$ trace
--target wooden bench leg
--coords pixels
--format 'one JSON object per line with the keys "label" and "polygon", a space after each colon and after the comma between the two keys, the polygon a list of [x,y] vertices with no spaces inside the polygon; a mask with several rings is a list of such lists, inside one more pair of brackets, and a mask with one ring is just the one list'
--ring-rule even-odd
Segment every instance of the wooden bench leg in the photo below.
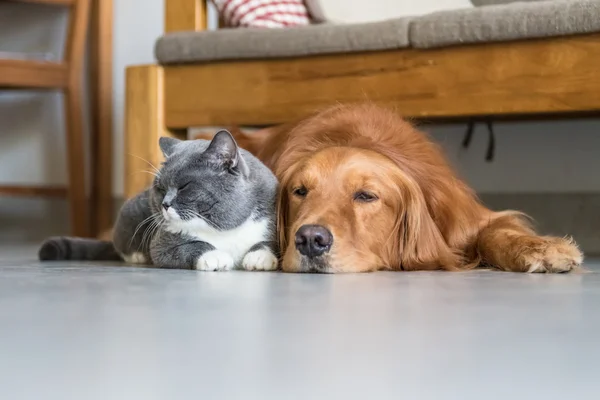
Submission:
{"label": "wooden bench leg", "polygon": [[172,131],[167,129],[164,124],[164,104],[163,71],[161,67],[156,65],[128,67],[126,73],[125,152],[125,193],[126,199],[134,196],[149,186],[154,178],[152,174],[155,166],[157,169],[162,159],[162,155],[158,146],[158,140],[160,136],[171,136],[185,139],[186,131]]}

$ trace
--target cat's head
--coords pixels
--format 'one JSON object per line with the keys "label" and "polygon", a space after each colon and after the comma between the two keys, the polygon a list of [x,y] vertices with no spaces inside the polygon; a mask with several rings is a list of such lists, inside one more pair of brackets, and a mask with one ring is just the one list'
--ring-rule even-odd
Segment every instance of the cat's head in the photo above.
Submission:
{"label": "cat's head", "polygon": [[253,209],[250,179],[251,172],[242,152],[229,132],[223,130],[217,133],[211,141],[200,140],[186,141],[165,137],[160,138],[159,145],[166,158],[151,190],[151,204],[154,212],[161,214],[164,221],[171,227],[186,230],[202,229],[210,227],[219,230],[228,230],[240,225],[249,217]]}

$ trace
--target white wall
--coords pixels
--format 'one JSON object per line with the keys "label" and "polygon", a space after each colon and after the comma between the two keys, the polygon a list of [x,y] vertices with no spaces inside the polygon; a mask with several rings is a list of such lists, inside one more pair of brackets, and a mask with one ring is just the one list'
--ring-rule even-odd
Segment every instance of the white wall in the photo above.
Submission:
{"label": "white wall", "polygon": [[[484,161],[487,134],[482,126],[477,130],[471,148],[465,152],[460,146],[465,129],[464,125],[439,126],[424,126],[443,144],[452,160],[467,180],[480,192],[600,192],[600,157],[596,154],[600,148],[600,120],[562,121],[518,123],[496,123],[496,159],[492,164]],[[0,92],[0,182],[55,183],[65,182],[64,139],[60,97],[56,94],[10,93]],[[153,45],[155,38],[162,33],[163,19],[163,0],[115,0],[114,79],[115,194],[123,194],[123,145],[124,69],[126,65],[149,63],[153,61]],[[0,51],[50,51],[60,53],[65,17],[64,13],[53,8],[0,2]],[[23,7],[38,11],[25,14]],[[197,88],[198,96],[202,95],[202,88]]]}
{"label": "white wall", "polygon": [[498,123],[494,124],[496,143],[495,159],[490,163],[484,161],[488,137],[486,128],[480,125],[476,130],[470,148],[465,150],[460,146],[466,129],[465,125],[443,126],[432,128],[425,126],[425,130],[431,131],[434,138],[442,143],[452,163],[459,169],[460,173],[477,191],[487,193],[510,192],[600,192],[600,158],[598,154],[600,147],[600,119],[589,120],[574,120]]}
{"label": "white wall", "polygon": [[163,32],[164,17],[163,0],[128,0],[122,1],[114,0],[114,56],[113,61],[114,69],[113,73],[114,97],[113,109],[114,113],[114,135],[115,165],[114,170],[116,174],[114,181],[115,193],[119,195],[123,194],[123,179],[124,161],[123,146],[125,78],[125,66],[140,64],[149,64],[154,62],[153,50],[154,42]]}

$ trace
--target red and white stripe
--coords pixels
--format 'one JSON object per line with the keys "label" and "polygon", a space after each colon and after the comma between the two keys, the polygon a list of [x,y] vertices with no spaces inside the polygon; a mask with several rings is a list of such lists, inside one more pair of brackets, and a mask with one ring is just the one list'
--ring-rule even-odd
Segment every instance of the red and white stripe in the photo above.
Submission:
{"label": "red and white stripe", "polygon": [[213,0],[223,21],[230,27],[250,27],[277,28],[306,25],[310,24],[309,14],[303,0]]}

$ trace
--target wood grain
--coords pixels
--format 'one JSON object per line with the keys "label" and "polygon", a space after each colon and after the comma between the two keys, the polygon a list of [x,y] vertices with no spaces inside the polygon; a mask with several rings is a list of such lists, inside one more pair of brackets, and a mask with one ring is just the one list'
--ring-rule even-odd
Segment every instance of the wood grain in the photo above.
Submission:
{"label": "wood grain", "polygon": [[33,3],[42,4],[53,5],[66,6],[70,6],[74,4],[76,0],[7,0],[13,2]]}
{"label": "wood grain", "polygon": [[92,232],[97,234],[110,228],[113,222],[113,205],[112,194],[113,172],[113,121],[112,102],[113,92],[112,88],[113,52],[112,44],[113,36],[113,0],[92,0],[92,18],[90,26],[91,38],[90,61],[90,76],[92,103],[91,119],[92,123],[91,142],[92,164],[91,207],[93,211],[92,216]]}
{"label": "wood grain", "polygon": [[550,39],[453,47],[430,50],[410,49],[356,54],[328,55],[290,59],[224,62],[165,67],[165,123],[172,128],[209,125],[247,124],[264,125],[286,122],[306,115],[321,107],[337,102],[352,102],[368,100],[394,106],[407,117],[427,118],[509,114],[554,113],[593,111],[600,109],[600,74],[597,67],[600,63],[600,34]]}
{"label": "wood grain", "polygon": [[60,186],[31,186],[9,185],[0,185],[0,194],[5,195],[20,197],[52,197],[63,198],[67,197],[68,191],[66,187]]}
{"label": "wood grain", "polygon": [[192,31],[207,30],[207,0],[165,0],[165,32]]}
{"label": "wood grain", "polygon": [[68,69],[66,64],[50,62],[25,60],[20,60],[0,59],[0,88],[28,88],[51,89],[61,89],[67,87],[68,77]]}
{"label": "wood grain", "polygon": [[76,236],[86,237],[92,235],[89,222],[90,216],[89,202],[86,191],[86,151],[84,137],[83,107],[84,102],[83,85],[83,67],[87,38],[90,8],[90,0],[78,0],[70,13],[65,53],[69,69],[68,84],[64,94],[64,104],[66,116],[66,127],[67,159],[69,183],[69,192],[71,231]]}
{"label": "wood grain", "polygon": [[147,66],[135,66],[127,68],[126,75],[125,148],[125,198],[131,198],[149,186],[154,178],[153,174],[163,159],[158,146],[158,141],[161,136],[175,136],[185,139],[185,132],[178,132],[166,130],[164,123],[163,70],[160,66],[151,65]]}

